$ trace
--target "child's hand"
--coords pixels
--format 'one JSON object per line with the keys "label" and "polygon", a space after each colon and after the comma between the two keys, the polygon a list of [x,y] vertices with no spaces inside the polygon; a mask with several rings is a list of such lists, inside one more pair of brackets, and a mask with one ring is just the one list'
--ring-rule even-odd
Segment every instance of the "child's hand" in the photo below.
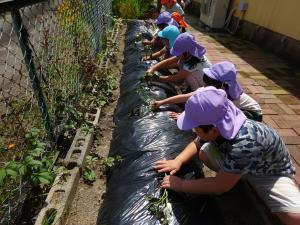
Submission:
{"label": "child's hand", "polygon": [[183,9],[185,9],[186,5],[184,0],[181,0],[181,4]]}
{"label": "child's hand", "polygon": [[181,161],[175,159],[173,160],[161,160],[156,162],[154,168],[160,173],[165,173],[170,172],[171,175],[175,174],[180,169],[182,165]]}
{"label": "child's hand", "polygon": [[161,188],[170,189],[178,192],[182,192],[184,191],[182,187],[183,187],[183,180],[180,178],[176,176],[170,176],[168,175],[167,177],[166,175],[161,183]]}
{"label": "child's hand", "polygon": [[146,72],[146,74],[153,74],[154,72],[154,71],[151,66]]}
{"label": "child's hand", "polygon": [[145,41],[142,41],[142,43],[145,47],[147,45],[151,45],[152,44],[151,41],[147,40],[143,40]]}
{"label": "child's hand", "polygon": [[157,109],[162,105],[162,102],[160,101],[154,101],[152,105],[152,108]]}
{"label": "child's hand", "polygon": [[169,115],[169,117],[177,121],[177,120],[181,113],[174,112],[170,112]]}
{"label": "child's hand", "polygon": [[152,59],[151,55],[149,56],[144,56],[142,59],[142,61],[147,61]]}

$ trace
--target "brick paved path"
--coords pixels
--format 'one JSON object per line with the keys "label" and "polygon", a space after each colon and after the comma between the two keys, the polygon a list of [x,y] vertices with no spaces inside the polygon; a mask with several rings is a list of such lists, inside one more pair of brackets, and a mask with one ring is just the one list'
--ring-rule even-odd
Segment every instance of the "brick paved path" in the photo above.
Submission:
{"label": "brick paved path", "polygon": [[193,33],[198,41],[206,47],[207,51],[207,56],[213,64],[214,63],[225,60],[233,62],[236,66],[239,72],[238,76],[238,80],[246,93],[253,97],[261,106],[263,110],[263,119],[265,123],[276,129],[278,133],[282,136],[292,156],[294,164],[297,170],[295,178],[299,186],[300,184],[300,99],[300,68],[270,53],[266,52],[261,48],[252,43],[230,35],[225,33],[208,32],[200,29],[196,18],[188,17],[187,20],[190,26],[188,31]]}

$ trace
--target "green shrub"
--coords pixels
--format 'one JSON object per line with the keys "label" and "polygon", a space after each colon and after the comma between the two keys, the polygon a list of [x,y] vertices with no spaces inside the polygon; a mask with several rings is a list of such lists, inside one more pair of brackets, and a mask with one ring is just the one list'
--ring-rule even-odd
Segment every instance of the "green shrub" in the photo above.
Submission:
{"label": "green shrub", "polygon": [[114,13],[116,14],[120,17],[126,19],[134,19],[141,18],[144,14],[149,8],[149,7],[153,1],[151,0],[115,0],[113,1],[113,5]]}

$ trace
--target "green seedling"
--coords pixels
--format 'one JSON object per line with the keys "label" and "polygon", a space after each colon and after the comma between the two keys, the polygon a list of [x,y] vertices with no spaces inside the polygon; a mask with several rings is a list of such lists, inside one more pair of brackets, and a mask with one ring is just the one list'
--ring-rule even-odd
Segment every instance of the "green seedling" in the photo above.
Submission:
{"label": "green seedling", "polygon": [[92,184],[96,179],[96,173],[93,169],[93,164],[99,159],[98,155],[97,157],[90,155],[88,155],[85,160],[85,166],[83,172],[83,179],[86,184]]}
{"label": "green seedling", "polygon": [[136,37],[135,38],[135,44],[143,40],[144,38],[143,34],[142,33],[138,33]]}
{"label": "green seedling", "polygon": [[134,115],[143,116],[151,112],[152,112],[153,108],[153,104],[154,100],[149,94],[149,88],[141,85],[136,91],[137,93],[140,97],[144,103],[139,109],[137,113],[134,113]]}
{"label": "green seedling", "polygon": [[141,55],[147,58],[149,57],[150,59],[153,53],[153,49],[151,45],[147,45],[145,46],[144,47],[141,53],[143,54]]}
{"label": "green seedling", "polygon": [[156,73],[148,73],[148,71],[145,75],[140,77],[140,81],[142,82],[146,82],[148,84],[159,79],[159,75]]}
{"label": "green seedling", "polygon": [[122,162],[123,160],[123,158],[119,155],[114,156],[116,157],[107,157],[103,158],[103,165],[104,165],[106,169],[110,169],[116,166]]}
{"label": "green seedling", "polygon": [[92,133],[94,131],[94,127],[90,124],[86,123],[84,123],[81,128],[82,132],[86,135]]}
{"label": "green seedling", "polygon": [[172,207],[168,200],[168,190],[166,189],[165,188],[162,195],[160,198],[152,197],[154,196],[146,197],[146,198],[149,203],[148,210],[151,214],[152,215],[156,217],[160,222],[160,224],[164,225],[168,225],[170,217],[171,217]]}
{"label": "green seedling", "polygon": [[85,183],[88,184],[93,184],[91,183],[95,182],[96,178],[96,172],[94,170],[88,169],[86,168],[83,173],[83,178]]}
{"label": "green seedling", "polygon": [[52,208],[48,210],[47,210],[45,214],[45,217],[43,218],[42,225],[51,225],[53,223],[57,213],[57,210],[53,208]]}

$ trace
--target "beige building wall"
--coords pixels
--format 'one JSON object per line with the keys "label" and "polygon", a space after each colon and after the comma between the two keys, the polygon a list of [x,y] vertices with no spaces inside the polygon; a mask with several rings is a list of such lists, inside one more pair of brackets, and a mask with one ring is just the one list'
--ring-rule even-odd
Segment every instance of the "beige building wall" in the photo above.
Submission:
{"label": "beige building wall", "polygon": [[300,41],[300,0],[235,0],[231,0],[231,9],[235,6],[239,4],[240,1],[248,2],[248,9],[244,15],[238,11],[233,15],[236,17],[241,17],[242,19],[250,22],[267,28],[271,30],[284,35],[295,39]]}

